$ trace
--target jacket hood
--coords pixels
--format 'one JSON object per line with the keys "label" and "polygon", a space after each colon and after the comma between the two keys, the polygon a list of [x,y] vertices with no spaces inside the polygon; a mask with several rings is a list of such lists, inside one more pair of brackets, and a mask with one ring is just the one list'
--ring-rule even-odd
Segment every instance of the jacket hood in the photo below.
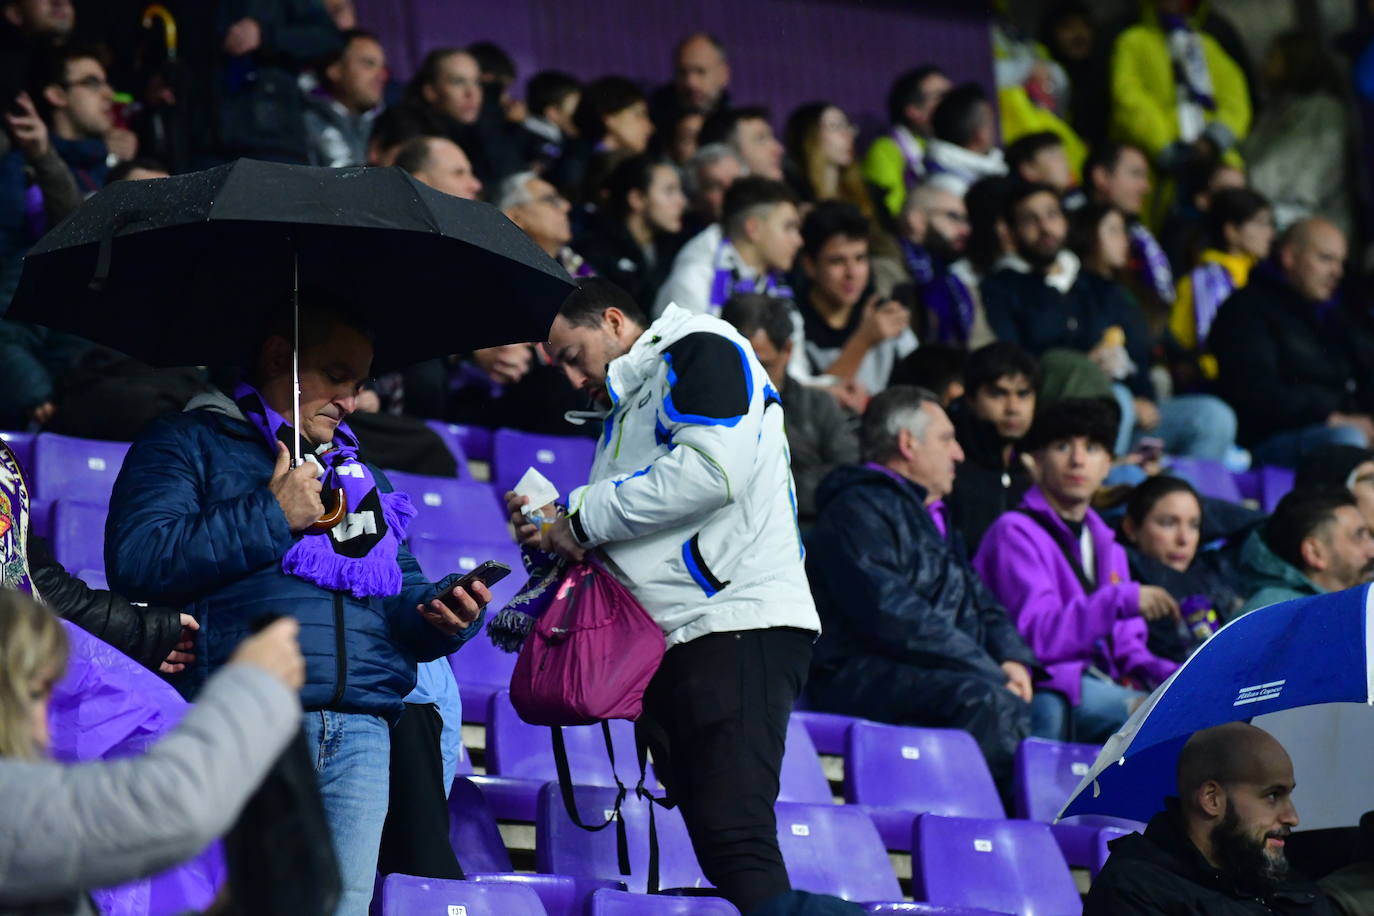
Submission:
{"label": "jacket hood", "polygon": [[1010,443],[999,435],[994,424],[977,417],[965,398],[961,398],[950,405],[947,412],[955,428],[957,439],[965,455],[965,462],[989,469],[1008,470],[1003,460],[1003,449]]}
{"label": "jacket hood", "polygon": [[183,408],[183,412],[188,412],[196,410],[203,410],[238,420],[246,420],[245,416],[236,403],[220,388],[208,388],[192,397]]}
{"label": "jacket hood", "polygon": [[1241,559],[1242,570],[1252,576],[1252,590],[1256,592],[1265,587],[1279,586],[1299,591],[1304,594],[1319,594],[1324,591],[1300,571],[1273,553],[1264,540],[1260,529],[1251,533],[1242,548]]}
{"label": "jacket hood", "polygon": [[621,399],[635,392],[654,375],[663,356],[661,351],[684,336],[700,331],[707,331],[729,337],[737,343],[745,342],[730,326],[714,317],[689,311],[675,304],[669,304],[660,316],[644,331],[627,352],[614,360],[608,365],[607,392],[614,404],[618,405]]}
{"label": "jacket hood", "polygon": [[852,488],[861,487],[889,490],[893,499],[911,499],[924,506],[926,495],[925,489],[912,482],[898,480],[893,476],[863,464],[851,464],[838,467],[823,479],[816,491],[816,509],[818,513],[822,512],[830,502]]}

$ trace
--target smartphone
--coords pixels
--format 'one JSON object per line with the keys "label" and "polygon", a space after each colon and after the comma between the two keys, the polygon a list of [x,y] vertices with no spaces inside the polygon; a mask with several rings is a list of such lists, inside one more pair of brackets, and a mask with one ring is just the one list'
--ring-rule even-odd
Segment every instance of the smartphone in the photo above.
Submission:
{"label": "smartphone", "polygon": [[511,573],[511,568],[507,565],[498,561],[486,561],[464,575],[439,598],[452,607],[452,592],[454,587],[461,587],[470,594],[471,585],[476,581],[480,581],[489,588],[503,579]]}

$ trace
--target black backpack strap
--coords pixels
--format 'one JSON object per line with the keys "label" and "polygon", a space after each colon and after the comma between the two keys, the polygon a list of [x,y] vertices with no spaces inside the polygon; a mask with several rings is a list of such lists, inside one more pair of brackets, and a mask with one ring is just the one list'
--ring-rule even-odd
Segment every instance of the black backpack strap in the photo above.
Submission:
{"label": "black backpack strap", "polygon": [[[629,858],[627,833],[621,811],[627,791],[615,770],[615,758],[609,722],[602,721],[603,734],[617,789],[613,810],[609,818],[600,824],[590,825],[583,822],[577,810],[564,739],[560,727],[556,726],[551,728],[554,757],[559,784],[565,808],[570,819],[577,827],[592,832],[599,832],[614,823],[616,827],[616,836],[618,863],[621,875],[629,875],[631,871]],[[653,833],[653,825],[651,820],[651,837]]]}
{"label": "black backpack strap", "polygon": [[1038,513],[1025,508],[1019,508],[1014,511],[1030,519],[1045,531],[1052,541],[1060,550],[1080,584],[1086,594],[1091,595],[1097,588],[1086,574],[1080,557],[1064,543],[1055,528]]}
{"label": "black backpack strap", "polygon": [[674,803],[669,799],[654,796],[645,786],[648,754],[648,743],[641,729],[635,728],[636,747],[639,769],[639,776],[635,791],[638,798],[646,800],[649,804],[648,857],[648,872],[645,891],[650,894],[658,894],[660,879],[660,863],[659,846],[656,825],[655,807],[661,805],[666,808],[672,808]]}

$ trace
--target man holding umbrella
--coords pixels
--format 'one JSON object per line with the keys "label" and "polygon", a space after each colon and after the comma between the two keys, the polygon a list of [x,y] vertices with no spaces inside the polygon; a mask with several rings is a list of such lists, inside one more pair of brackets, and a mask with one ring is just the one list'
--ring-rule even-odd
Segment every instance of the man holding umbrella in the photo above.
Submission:
{"label": "man holding umbrella", "polygon": [[[191,696],[264,616],[287,613],[300,621],[308,674],[302,694],[306,727],[346,889],[339,913],[365,914],[372,890],[379,839],[387,807],[389,726],[415,682],[417,663],[449,654],[470,637],[489,592],[479,582],[470,594],[446,581],[437,594],[402,541],[414,510],[405,495],[393,493],[383,474],[358,460],[356,442],[345,422],[372,361],[372,345],[364,333],[329,311],[305,308],[301,314],[299,415],[293,409],[290,322],[269,330],[247,379],[229,393],[216,390],[193,399],[185,412],[158,422],[132,449],[116,482],[108,534],[110,578],[134,594],[185,607],[201,622],[196,663],[178,683]],[[347,517],[327,533],[311,530],[323,513],[321,473],[347,496]],[[288,444],[299,430],[308,459],[292,469]]]}

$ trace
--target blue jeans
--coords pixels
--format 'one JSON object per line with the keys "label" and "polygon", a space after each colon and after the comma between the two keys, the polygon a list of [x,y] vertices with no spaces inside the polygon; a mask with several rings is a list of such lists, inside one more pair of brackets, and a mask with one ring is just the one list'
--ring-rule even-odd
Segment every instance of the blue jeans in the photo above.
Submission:
{"label": "blue jeans", "polygon": [[388,807],[390,752],[390,729],[386,721],[376,716],[315,710],[304,714],[304,725],[342,879],[343,894],[335,916],[366,916],[373,895],[379,844]]}
{"label": "blue jeans", "polygon": [[[1134,700],[1146,696],[1141,692],[1086,673],[1082,677],[1081,702],[1071,710],[1073,729],[1072,740],[1079,743],[1102,744],[1128,720]],[[1032,736],[1062,741],[1070,739],[1068,729],[1070,710],[1068,699],[1064,694],[1051,690],[1036,690],[1030,706]]]}
{"label": "blue jeans", "polygon": [[1370,445],[1361,431],[1353,427],[1314,425],[1280,433],[1258,444],[1251,450],[1255,465],[1268,465],[1292,468],[1296,466],[1302,455],[1321,446],[1339,444],[1366,448]]}
{"label": "blue jeans", "polygon": [[1138,429],[1133,395],[1123,384],[1113,384],[1113,393],[1123,415],[1116,444],[1116,455],[1125,455],[1140,438],[1147,436],[1163,439],[1167,454],[1223,462],[1234,443],[1237,431],[1237,418],[1232,408],[1219,398],[1211,395],[1183,395],[1158,403],[1160,422],[1156,429],[1146,432]]}

